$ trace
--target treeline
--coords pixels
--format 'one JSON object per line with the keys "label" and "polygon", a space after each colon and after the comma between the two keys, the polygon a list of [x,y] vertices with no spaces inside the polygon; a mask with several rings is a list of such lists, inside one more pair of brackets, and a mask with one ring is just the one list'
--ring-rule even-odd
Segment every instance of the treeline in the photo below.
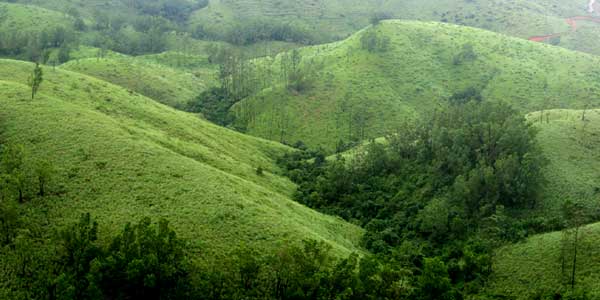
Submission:
{"label": "treeline", "polygon": [[355,254],[343,259],[337,259],[332,255],[330,247],[322,242],[307,241],[299,245],[286,245],[269,255],[247,247],[238,248],[226,258],[206,257],[201,263],[191,259],[184,243],[169,226],[168,221],[162,220],[155,225],[146,217],[136,224],[129,224],[105,246],[99,242],[98,224],[87,214],[82,216],[79,222],[62,230],[47,242],[26,231],[15,238],[3,243],[1,248],[3,269],[0,296],[10,295],[11,299],[279,299],[399,299],[399,296],[412,294],[415,290],[427,290],[440,278],[432,261],[432,267],[422,274],[417,286],[410,286],[410,274],[392,263],[385,263],[372,256],[360,257]]}
{"label": "treeline", "polygon": [[185,23],[188,19],[191,13],[208,5],[208,0],[196,0],[192,1],[184,0],[120,0],[126,5],[136,10],[141,15],[159,16],[181,24]]}
{"label": "treeline", "polygon": [[19,58],[25,60],[44,63],[57,64],[63,63],[69,60],[70,50],[77,41],[77,35],[72,29],[59,26],[58,27],[46,29],[40,32],[32,33],[33,32],[10,31],[0,31],[0,55]]}
{"label": "treeline", "polygon": [[108,50],[131,55],[138,55],[163,52],[170,48],[185,49],[193,39],[225,41],[235,45],[248,45],[263,41],[280,41],[301,44],[312,44],[323,41],[316,32],[301,24],[264,19],[243,19],[232,26],[209,29],[201,25],[191,29],[187,21],[192,13],[208,5],[208,0],[189,1],[185,0],[121,0],[119,4],[109,9],[98,9],[92,10],[74,6],[63,10],[69,17],[64,24],[50,24],[49,28],[40,32],[18,31],[0,31],[0,55],[39,63],[60,64],[69,60],[71,50],[82,44],[98,48],[100,57]]}
{"label": "treeline", "polygon": [[261,18],[254,18],[250,19],[244,19],[237,21],[234,25],[227,27],[226,26],[216,27],[202,25],[198,25],[193,32],[194,37],[201,39],[212,39],[226,41],[235,45],[247,45],[263,41],[278,41],[302,44],[316,44],[325,40],[319,33],[301,24]]}
{"label": "treeline", "polygon": [[208,49],[210,62],[218,64],[219,68],[218,78],[220,85],[203,92],[195,99],[189,102],[186,111],[201,113],[209,120],[223,126],[232,125],[239,130],[244,131],[248,123],[253,117],[252,111],[242,109],[232,113],[230,109],[241,100],[257,93],[266,88],[274,86],[281,86],[290,91],[297,93],[304,93],[314,85],[315,73],[321,67],[318,63],[302,56],[301,50],[297,49],[283,53],[274,59],[255,60],[247,58],[244,53],[234,48],[226,46],[213,46]]}
{"label": "treeline", "polygon": [[[481,251],[474,244],[464,249],[465,257],[452,263],[437,257],[428,257],[424,248],[406,244],[387,255],[362,255],[354,254],[341,258],[333,255],[330,246],[322,242],[307,240],[300,244],[286,244],[271,252],[242,246],[219,257],[200,255],[201,259],[196,259],[164,218],[155,224],[148,218],[141,219],[138,223],[125,225],[122,230],[106,243],[98,242],[106,239],[99,236],[98,224],[86,213],[78,222],[48,237],[43,236],[35,226],[24,222],[18,236],[1,241],[0,297],[15,299],[190,299],[239,300],[243,299],[312,300],[417,299],[429,300],[448,299],[465,299],[468,294],[474,299],[493,299],[475,293],[479,289],[471,285],[457,285],[454,278],[460,274],[465,276],[477,276],[472,267],[481,259],[470,251]],[[590,299],[582,289],[565,290],[560,288],[552,291],[556,299]],[[462,266],[459,274],[455,263]]]}
{"label": "treeline", "polygon": [[559,217],[521,218],[510,213],[515,210],[524,211],[534,208],[540,189],[544,182],[542,171],[545,162],[535,139],[537,133],[521,115],[506,104],[475,101],[454,101],[443,108],[417,122],[406,124],[396,133],[388,136],[385,142],[373,142],[348,159],[340,154],[335,159],[327,158],[323,152],[303,149],[288,154],[278,161],[286,170],[290,178],[299,185],[295,198],[301,203],[324,212],[340,216],[349,221],[364,227],[367,231],[363,241],[366,248],[383,257],[396,260],[409,274],[417,275],[434,270],[438,275],[432,287],[410,299],[463,299],[479,293],[492,269],[493,250],[506,243],[518,241],[533,233],[565,228],[565,221]]}

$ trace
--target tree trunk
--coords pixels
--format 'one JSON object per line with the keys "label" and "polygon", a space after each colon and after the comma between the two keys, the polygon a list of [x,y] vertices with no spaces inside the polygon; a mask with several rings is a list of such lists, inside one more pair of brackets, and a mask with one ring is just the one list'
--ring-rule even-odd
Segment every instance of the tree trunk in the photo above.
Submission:
{"label": "tree trunk", "polygon": [[575,231],[574,249],[573,264],[572,268],[571,285],[571,286],[573,290],[575,286],[576,274],[576,270],[577,254],[578,248],[577,250],[578,242],[578,233],[579,227],[577,227]]}
{"label": "tree trunk", "polygon": [[45,184],[43,179],[39,179],[39,196],[44,197],[45,195]]}

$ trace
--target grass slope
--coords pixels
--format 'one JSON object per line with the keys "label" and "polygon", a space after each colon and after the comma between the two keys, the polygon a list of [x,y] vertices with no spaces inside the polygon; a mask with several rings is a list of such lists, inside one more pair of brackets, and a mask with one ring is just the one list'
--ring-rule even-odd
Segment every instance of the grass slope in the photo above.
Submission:
{"label": "grass slope", "polygon": [[[35,157],[47,157],[57,169],[51,190],[59,196],[27,203],[33,211],[46,211],[51,229],[76,221],[81,213],[90,212],[98,219],[104,233],[120,229],[127,221],[137,221],[141,216],[164,217],[170,220],[180,235],[190,240],[193,247],[198,250],[222,253],[243,242],[266,250],[284,241],[296,241],[307,238],[325,239],[339,254],[355,250],[363,230],[338,219],[315,212],[290,200],[294,185],[279,175],[272,158],[288,150],[283,146],[215,126],[192,115],[175,110],[145,97],[101,80],[65,70],[45,68],[45,79],[36,100],[30,100],[29,88],[24,84],[33,67],[30,63],[0,59],[0,131],[5,141],[24,144]],[[255,169],[260,166],[266,170],[264,176],[257,175]]]}
{"label": "grass slope", "polygon": [[[533,237],[524,242],[506,247],[498,251],[496,255],[493,274],[488,284],[487,292],[497,297],[493,299],[513,299],[517,300],[538,299],[553,299],[550,292],[559,290],[561,286],[568,284],[568,276],[563,277],[561,265],[561,242],[562,236],[561,232],[556,232]],[[577,261],[576,285],[589,293],[590,299],[598,299],[600,295],[600,252],[600,248],[596,246],[600,241],[600,224],[593,224],[582,229]],[[535,298],[542,290],[546,293],[544,298]],[[573,263],[569,262],[567,268],[571,268]]]}
{"label": "grass slope", "polygon": [[[304,60],[320,67],[316,75],[314,88],[302,93],[290,92],[280,85],[270,88],[238,104],[233,110],[237,115],[242,127],[247,127],[250,134],[270,139],[294,143],[300,139],[310,146],[321,146],[331,150],[339,140],[362,139],[382,136],[396,127],[398,123],[434,109],[440,103],[448,100],[453,94],[471,87],[479,89],[487,101],[507,101],[525,113],[546,108],[582,108],[589,104],[600,104],[591,95],[600,94],[600,59],[594,56],[502,35],[474,28],[438,23],[427,23],[411,21],[386,21],[375,28],[379,36],[390,37],[389,51],[371,53],[362,49],[360,40],[364,30],[341,42],[301,49]],[[456,64],[453,59],[461,53],[465,44],[472,44],[477,59]],[[274,62],[275,70],[280,66]]]}
{"label": "grass slope", "polygon": [[124,57],[122,58],[103,58],[101,59],[93,58],[71,61],[61,66],[61,68],[89,75],[121,86],[173,107],[182,108],[191,100],[207,87],[207,83],[212,85],[214,81],[214,73],[207,71],[204,73],[197,72],[193,74],[185,71],[172,68],[164,65],[130,57]]}
{"label": "grass slope", "polygon": [[583,111],[579,110],[550,110],[548,111],[532,113],[528,117],[539,130],[538,139],[546,157],[549,161],[545,174],[548,181],[543,197],[542,205],[539,210],[547,216],[560,214],[561,204],[566,200],[581,202],[587,206],[590,211],[600,209],[600,110],[585,110],[585,121],[582,121]]}
{"label": "grass slope", "polygon": [[72,19],[68,16],[62,13],[46,9],[36,6],[0,2],[0,32],[14,32],[18,34],[23,34],[38,33],[42,31],[60,26],[66,28],[70,28],[72,25]]}

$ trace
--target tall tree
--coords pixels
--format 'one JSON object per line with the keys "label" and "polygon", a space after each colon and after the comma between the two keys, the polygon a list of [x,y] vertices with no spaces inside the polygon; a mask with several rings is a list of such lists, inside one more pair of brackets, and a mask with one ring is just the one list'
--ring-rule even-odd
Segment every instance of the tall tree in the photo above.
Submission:
{"label": "tall tree", "polygon": [[43,81],[43,71],[39,63],[36,63],[36,65],[33,71],[28,80],[28,83],[31,88],[31,96],[32,100],[33,100],[40,87],[40,86]]}
{"label": "tall tree", "polygon": [[24,195],[26,187],[26,179],[27,175],[25,167],[25,148],[21,145],[9,145],[3,149],[0,163],[5,180],[7,183],[9,190],[16,190],[18,194],[18,199],[21,204],[24,200]]}
{"label": "tall tree", "polygon": [[38,184],[38,196],[45,197],[47,185],[53,173],[53,166],[46,160],[40,159],[36,161],[34,169],[34,174]]}

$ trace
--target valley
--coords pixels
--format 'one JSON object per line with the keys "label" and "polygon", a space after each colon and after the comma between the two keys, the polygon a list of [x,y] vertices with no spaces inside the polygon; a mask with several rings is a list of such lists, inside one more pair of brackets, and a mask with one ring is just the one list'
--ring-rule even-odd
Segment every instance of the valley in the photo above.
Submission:
{"label": "valley", "polygon": [[600,10],[596,0],[548,0],[543,3],[526,0],[110,0],[0,0],[0,299],[97,300],[205,300],[405,300],[600,300],[600,253],[597,246],[600,230]]}

